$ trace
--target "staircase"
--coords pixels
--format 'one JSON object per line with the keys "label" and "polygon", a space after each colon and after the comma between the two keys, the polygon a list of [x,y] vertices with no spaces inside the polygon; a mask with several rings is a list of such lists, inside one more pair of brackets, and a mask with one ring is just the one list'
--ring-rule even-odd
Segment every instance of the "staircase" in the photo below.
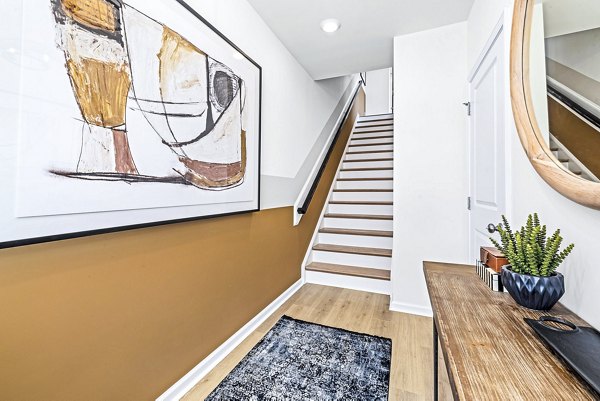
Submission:
{"label": "staircase", "polygon": [[393,116],[389,115],[364,116],[359,118],[355,126],[348,146],[342,158],[342,164],[325,208],[305,270],[305,277],[307,282],[388,294],[391,290],[390,279],[393,230]]}
{"label": "staircase", "polygon": [[600,182],[600,179],[587,169],[584,164],[579,161],[558,139],[551,134],[550,137],[550,149],[554,155],[565,168],[584,179],[596,182]]}

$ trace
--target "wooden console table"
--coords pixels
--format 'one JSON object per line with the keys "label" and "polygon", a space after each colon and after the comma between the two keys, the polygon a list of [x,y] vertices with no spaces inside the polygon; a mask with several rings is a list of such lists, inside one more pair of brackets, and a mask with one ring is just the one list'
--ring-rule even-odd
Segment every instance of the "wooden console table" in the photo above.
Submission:
{"label": "wooden console table", "polygon": [[599,396],[564,365],[539,339],[523,318],[538,318],[544,314],[562,317],[578,325],[588,324],[559,303],[549,313],[540,313],[517,306],[508,293],[492,292],[477,276],[474,266],[429,262],[424,262],[424,271],[434,316],[434,396],[436,401],[438,394],[438,336],[445,361],[454,400],[599,400]]}

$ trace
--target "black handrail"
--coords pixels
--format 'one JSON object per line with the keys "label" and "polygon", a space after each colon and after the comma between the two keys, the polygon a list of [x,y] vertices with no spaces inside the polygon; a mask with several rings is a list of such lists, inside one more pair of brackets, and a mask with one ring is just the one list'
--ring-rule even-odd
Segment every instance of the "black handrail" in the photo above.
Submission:
{"label": "black handrail", "polygon": [[600,130],[600,119],[594,114],[590,112],[586,109],[571,99],[563,93],[553,86],[548,85],[548,93],[556,98],[573,110],[577,114],[592,124],[596,129]]}
{"label": "black handrail", "polygon": [[[367,84],[367,74],[366,72],[362,73],[363,72],[359,73],[360,79],[362,82],[363,86],[366,86]],[[364,77],[363,75],[364,73]]]}
{"label": "black handrail", "polygon": [[341,133],[343,127],[348,117],[356,99],[356,97],[362,85],[362,79],[357,87],[352,97],[352,100],[344,113],[344,116],[339,125],[324,159],[306,197],[302,206],[297,209],[297,213],[302,215],[306,213],[315,193],[323,173]]}

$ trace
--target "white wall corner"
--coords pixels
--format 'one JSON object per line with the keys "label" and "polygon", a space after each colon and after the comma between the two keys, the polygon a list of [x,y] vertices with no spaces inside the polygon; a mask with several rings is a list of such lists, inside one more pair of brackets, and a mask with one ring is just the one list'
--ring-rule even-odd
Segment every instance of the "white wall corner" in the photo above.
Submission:
{"label": "white wall corner", "polygon": [[469,216],[465,202],[469,190],[468,169],[468,126],[463,104],[467,96],[467,26],[465,22],[394,38],[395,125],[394,130],[394,224],[391,310],[431,317],[431,312],[423,270],[423,260],[463,263],[468,263],[468,232]]}
{"label": "white wall corner", "polygon": [[392,81],[391,77],[392,71],[392,67],[388,68],[366,72],[366,77],[367,85],[365,86],[366,102],[366,115],[375,115],[391,113],[392,106],[391,102],[392,96]]}
{"label": "white wall corner", "polygon": [[265,321],[269,317],[293,295],[302,287],[304,283],[302,279],[296,282],[245,325],[240,329],[178,381],[174,384],[155,400],[160,401],[174,401],[179,400],[187,393],[207,374],[230,353]]}

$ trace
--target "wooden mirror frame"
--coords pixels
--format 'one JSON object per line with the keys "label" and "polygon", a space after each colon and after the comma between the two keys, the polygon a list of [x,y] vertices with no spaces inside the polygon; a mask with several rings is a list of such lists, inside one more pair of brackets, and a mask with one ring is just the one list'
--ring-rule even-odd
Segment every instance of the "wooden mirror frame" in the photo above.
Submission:
{"label": "wooden mirror frame", "polygon": [[515,5],[511,41],[510,82],[512,106],[515,121],[520,140],[531,163],[539,175],[553,188],[566,197],[580,204],[600,210],[600,183],[589,181],[574,174],[564,167],[552,153],[541,132],[535,114],[531,93],[529,62],[530,50],[531,30],[535,0],[515,0]]}

